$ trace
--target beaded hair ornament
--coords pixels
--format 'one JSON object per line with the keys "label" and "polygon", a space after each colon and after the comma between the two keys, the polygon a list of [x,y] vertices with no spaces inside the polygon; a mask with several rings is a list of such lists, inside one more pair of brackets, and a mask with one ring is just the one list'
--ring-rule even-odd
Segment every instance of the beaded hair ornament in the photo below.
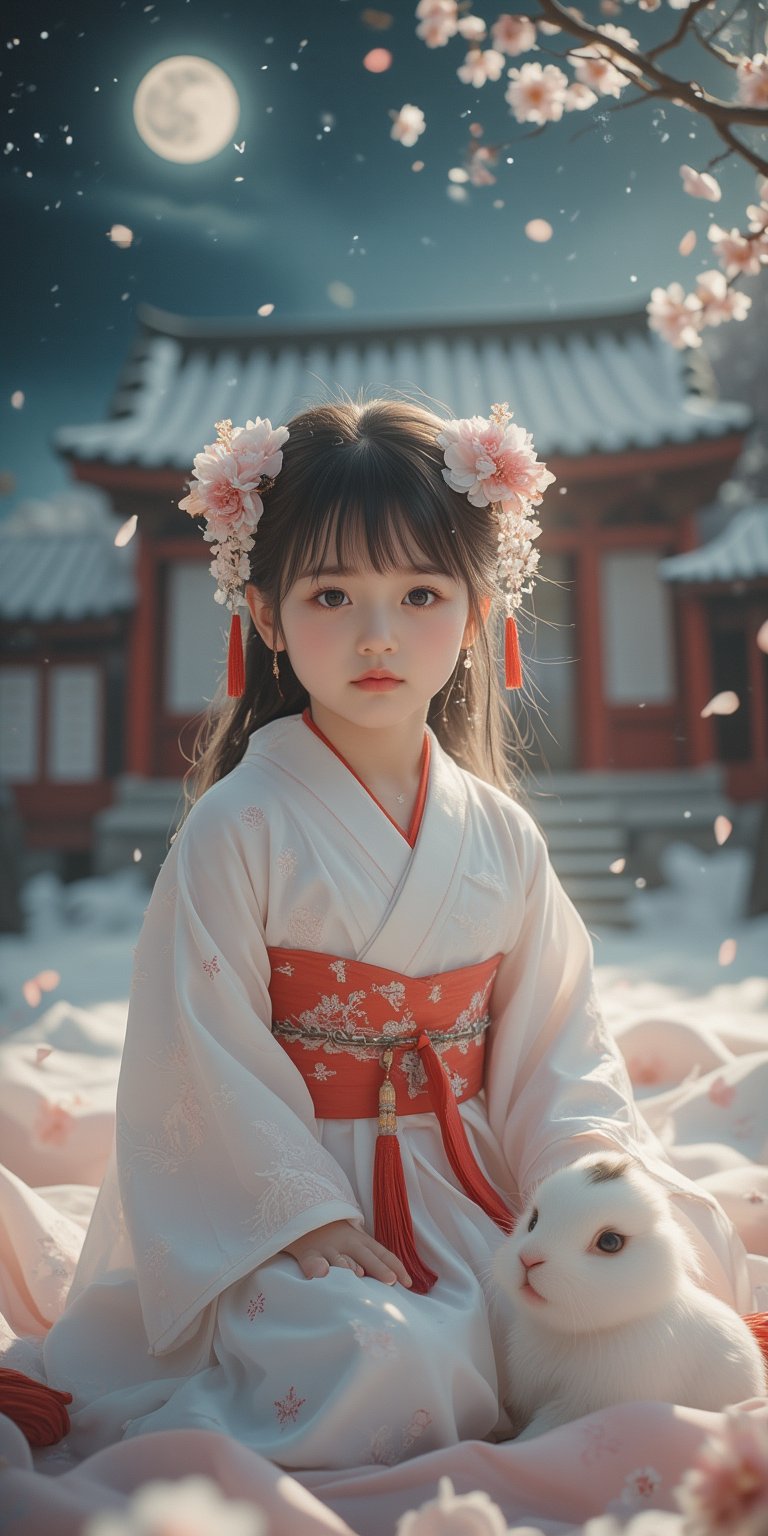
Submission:
{"label": "beaded hair ornament", "polygon": [[[505,684],[509,690],[522,687],[522,671],[515,613],[525,593],[531,593],[540,555],[533,545],[541,532],[534,509],[555,477],[538,459],[530,433],[512,422],[507,402],[493,405],[488,419],[478,416],[447,421],[435,440],[444,451],[443,479],[476,507],[491,506],[498,520],[498,580],[505,597]],[[227,694],[239,698],[244,690],[244,666],[240,608],[246,606],[245,587],[250,575],[249,556],[263,508],[262,495],[271,489],[283,465],[282,446],[289,437],[289,430],[259,417],[235,428],[229,419],[216,423],[217,440],[195,456],[189,494],[177,504],[193,518],[205,520],[204,539],[212,545],[211,573],[217,581],[215,600],[231,611],[228,653]]]}

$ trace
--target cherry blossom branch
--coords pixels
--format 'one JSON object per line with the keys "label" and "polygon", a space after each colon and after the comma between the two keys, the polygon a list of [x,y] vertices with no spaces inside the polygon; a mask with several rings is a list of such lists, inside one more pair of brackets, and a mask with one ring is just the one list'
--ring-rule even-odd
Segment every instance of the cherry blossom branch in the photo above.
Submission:
{"label": "cherry blossom branch", "polygon": [[695,17],[711,4],[711,0],[693,0],[693,2],[684,13],[676,31],[671,37],[648,51],[647,56],[652,61],[662,53],[676,48],[683,40]]}
{"label": "cherry blossom branch", "polygon": [[[657,68],[648,54],[630,48],[612,36],[609,40],[611,55],[622,58],[634,68],[635,77],[638,68],[659,86],[660,93],[702,115],[708,116],[713,123],[741,124],[768,128],[768,110],[724,101],[710,94],[695,82],[682,81]],[[538,0],[543,15],[533,17],[533,21],[546,20],[583,42],[592,43],[606,50],[606,35],[594,27],[577,19],[556,0]]]}

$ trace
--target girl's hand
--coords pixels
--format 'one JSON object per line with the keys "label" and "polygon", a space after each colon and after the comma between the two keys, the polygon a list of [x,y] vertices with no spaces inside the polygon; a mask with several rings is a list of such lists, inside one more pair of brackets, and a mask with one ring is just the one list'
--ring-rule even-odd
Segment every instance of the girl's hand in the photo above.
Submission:
{"label": "girl's hand", "polygon": [[383,1245],[349,1221],[342,1220],[329,1223],[303,1236],[282,1250],[295,1258],[307,1278],[319,1278],[328,1274],[330,1266],[350,1269],[359,1276],[369,1275],[391,1285],[399,1281],[408,1288],[412,1281],[401,1261]]}

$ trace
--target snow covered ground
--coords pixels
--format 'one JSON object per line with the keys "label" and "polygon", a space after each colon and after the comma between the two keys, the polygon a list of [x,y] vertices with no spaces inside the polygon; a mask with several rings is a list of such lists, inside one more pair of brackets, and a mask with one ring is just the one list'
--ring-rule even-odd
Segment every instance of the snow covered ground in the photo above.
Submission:
{"label": "snow covered ground", "polygon": [[[768,1024],[768,914],[749,920],[743,917],[749,880],[749,856],[745,850],[720,848],[708,856],[687,844],[671,844],[664,857],[665,887],[637,892],[633,900],[634,928],[592,930],[599,988],[608,1020],[614,1026],[625,1016],[670,1004],[698,1022],[725,1013],[741,1018],[745,1031]],[[127,1012],[133,951],[149,896],[136,868],[109,877],[63,885],[54,876],[38,875],[25,886],[24,903],[29,928],[23,936],[0,936],[0,1038],[25,1026],[59,999],[118,1018]]]}

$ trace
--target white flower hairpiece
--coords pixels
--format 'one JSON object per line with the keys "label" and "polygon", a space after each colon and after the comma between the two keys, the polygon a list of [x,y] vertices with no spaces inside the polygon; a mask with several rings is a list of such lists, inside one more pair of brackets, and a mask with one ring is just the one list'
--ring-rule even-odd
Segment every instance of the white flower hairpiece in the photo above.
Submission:
{"label": "white flower hairpiece", "polygon": [[228,695],[238,697],[244,691],[244,669],[239,608],[245,604],[244,588],[250,573],[249,555],[254,545],[254,535],[263,511],[262,493],[271,489],[282,467],[282,444],[290,437],[286,426],[273,427],[269,419],[247,420],[245,427],[233,427],[230,419],[216,422],[217,440],[195,456],[189,494],[177,504],[192,517],[205,519],[204,539],[212,545],[211,573],[217,581],[215,600],[229,609],[231,614],[228,659]]}
{"label": "white flower hairpiece", "polygon": [[521,687],[522,678],[515,611],[521,604],[523,594],[531,592],[540,554],[532,545],[542,532],[532,509],[541,502],[545,489],[557,478],[538,460],[531,435],[512,421],[507,401],[492,405],[490,418],[475,416],[446,422],[436,441],[444,450],[444,479],[454,489],[466,494],[473,507],[494,506],[498,521],[498,574],[506,602],[505,671],[507,688]]}

